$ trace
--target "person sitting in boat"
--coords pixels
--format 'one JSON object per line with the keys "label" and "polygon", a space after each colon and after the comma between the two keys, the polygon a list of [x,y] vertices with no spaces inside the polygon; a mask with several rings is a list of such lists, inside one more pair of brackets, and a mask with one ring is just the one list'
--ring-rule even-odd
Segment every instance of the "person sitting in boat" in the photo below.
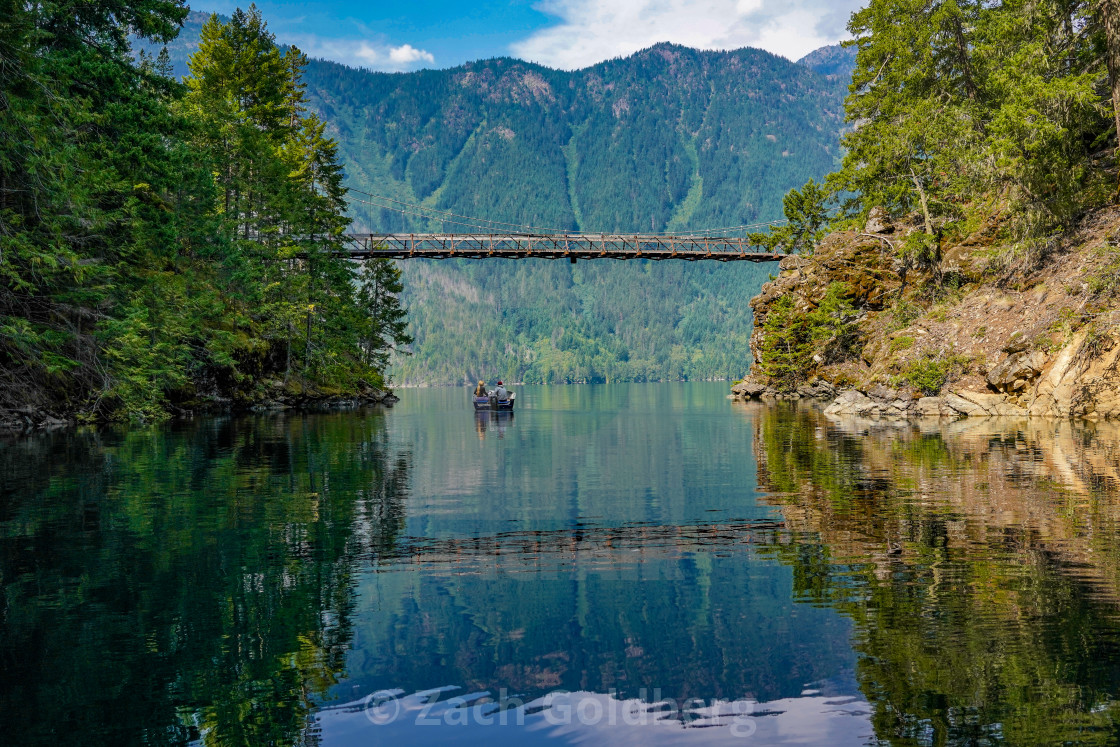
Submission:
{"label": "person sitting in boat", "polygon": [[480,380],[474,392],[474,397],[479,398],[483,398],[488,396],[484,381]]}
{"label": "person sitting in boat", "polygon": [[496,399],[500,402],[508,401],[509,397],[508,390],[504,387],[503,383],[500,379],[497,383],[497,388],[495,391]]}

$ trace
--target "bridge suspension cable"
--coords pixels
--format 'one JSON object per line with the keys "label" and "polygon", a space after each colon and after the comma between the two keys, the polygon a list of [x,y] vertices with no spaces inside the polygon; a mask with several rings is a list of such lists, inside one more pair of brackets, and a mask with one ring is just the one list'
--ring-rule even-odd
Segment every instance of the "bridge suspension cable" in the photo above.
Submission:
{"label": "bridge suspension cable", "polygon": [[[486,232],[508,232],[512,230],[521,233],[537,235],[560,234],[571,236],[600,236],[605,232],[572,231],[551,227],[545,227],[473,217],[375,194],[351,187],[348,191],[365,196],[370,199],[351,199],[355,202],[412,217],[422,218],[465,228],[477,229]],[[698,236],[717,236],[781,225],[788,221],[782,220],[708,229],[696,229],[673,233],[681,237]]]}

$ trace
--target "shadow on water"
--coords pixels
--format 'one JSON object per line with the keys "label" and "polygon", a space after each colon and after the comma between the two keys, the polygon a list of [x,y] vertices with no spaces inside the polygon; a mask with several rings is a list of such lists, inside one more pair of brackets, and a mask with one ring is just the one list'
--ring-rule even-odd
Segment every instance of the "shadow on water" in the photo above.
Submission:
{"label": "shadow on water", "polygon": [[5,744],[177,744],[204,737],[207,744],[288,744],[300,741],[310,723],[314,697],[339,681],[352,633],[354,571],[361,560],[391,551],[401,531],[410,457],[388,447],[382,414],[351,415],[205,421],[171,428],[40,436],[0,445],[0,578],[4,595],[0,631],[0,702]]}
{"label": "shadow on water", "polygon": [[809,408],[764,408],[742,407],[755,430],[760,482],[800,542],[774,548],[794,570],[795,594],[803,601],[839,609],[856,623],[857,676],[861,690],[872,706],[876,738],[890,745],[1116,743],[1120,732],[1120,427],[1055,421],[979,420],[902,425],[828,418]]}

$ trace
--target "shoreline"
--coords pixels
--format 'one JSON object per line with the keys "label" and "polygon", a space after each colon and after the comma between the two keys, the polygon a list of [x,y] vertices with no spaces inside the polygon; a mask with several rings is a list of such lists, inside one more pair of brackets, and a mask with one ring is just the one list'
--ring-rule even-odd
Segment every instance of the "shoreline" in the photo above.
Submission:
{"label": "shoreline", "polygon": [[291,412],[316,412],[349,410],[373,407],[391,408],[399,399],[390,388],[355,394],[322,396],[293,396],[285,395],[265,398],[249,403],[237,403],[222,401],[211,401],[192,409],[174,407],[165,419],[143,423],[119,423],[103,420],[83,422],[80,414],[57,416],[45,408],[24,408],[0,411],[0,437],[19,437],[38,433],[71,430],[83,425],[98,427],[117,425],[150,425],[156,422],[182,422],[198,417]]}

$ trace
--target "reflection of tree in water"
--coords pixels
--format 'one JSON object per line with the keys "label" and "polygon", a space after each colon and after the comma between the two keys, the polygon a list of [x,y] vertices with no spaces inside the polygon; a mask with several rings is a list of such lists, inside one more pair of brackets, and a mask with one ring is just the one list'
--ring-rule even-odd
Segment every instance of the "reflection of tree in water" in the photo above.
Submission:
{"label": "reflection of tree in water", "polygon": [[0,623],[0,710],[7,714],[5,741],[12,744],[181,743],[202,737],[207,744],[284,744],[306,739],[313,698],[339,680],[352,631],[353,573],[367,556],[389,553],[403,527],[408,456],[391,454],[381,416],[212,421],[178,428],[28,439],[0,447],[0,578],[6,601]]}
{"label": "reflection of tree in water", "polygon": [[1081,428],[1057,422],[940,424],[921,429],[829,422],[810,410],[771,410],[755,413],[760,483],[782,510],[790,529],[805,531],[808,542],[771,548],[794,568],[796,590],[805,600],[840,608],[856,622],[860,687],[875,709],[873,720],[878,738],[892,744],[998,744],[1115,743],[1118,733],[1120,678],[1120,495],[1117,481],[1119,433],[1104,427]]}

